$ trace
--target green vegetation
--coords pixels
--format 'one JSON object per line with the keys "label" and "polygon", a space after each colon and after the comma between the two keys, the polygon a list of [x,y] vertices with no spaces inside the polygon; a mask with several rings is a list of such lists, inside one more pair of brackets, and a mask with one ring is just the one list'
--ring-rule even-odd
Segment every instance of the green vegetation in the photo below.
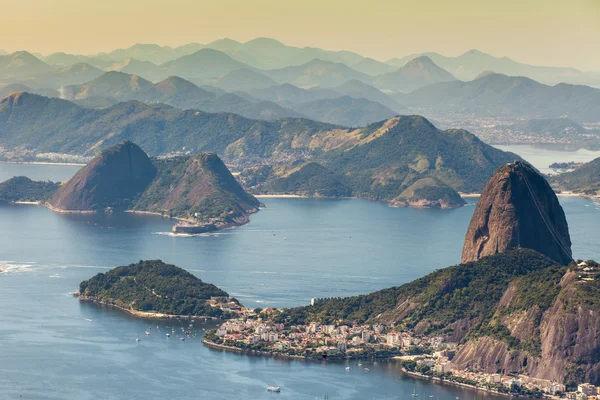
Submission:
{"label": "green vegetation", "polygon": [[129,310],[160,313],[175,315],[186,315],[219,317],[223,315],[222,311],[218,308],[211,307],[207,302],[211,296],[229,296],[226,292],[211,284],[206,283],[183,269],[170,264],[166,264],[159,260],[152,260],[115,268],[105,273],[101,273],[88,280],[81,283],[79,292],[81,296]]}
{"label": "green vegetation", "polygon": [[132,209],[164,213],[168,213],[177,217],[194,218],[203,223],[211,223],[216,222],[230,224],[241,218],[246,218],[249,213],[257,211],[260,202],[244,191],[220,159],[214,154],[205,153],[192,157],[180,157],[172,159],[154,160],[154,164],[157,171],[156,177],[151,184],[132,204]]}
{"label": "green vegetation", "polygon": [[14,177],[4,182],[0,183],[0,202],[6,202],[29,201],[29,202],[38,201],[42,202],[48,199],[58,188],[61,184],[48,181],[35,181],[23,176]]}
{"label": "green vegetation", "polygon": [[336,176],[333,172],[319,164],[314,162],[311,162],[304,165],[286,177],[276,179],[264,186],[264,191],[276,193],[288,193],[305,195],[310,196],[337,197],[350,197],[353,191],[344,183],[340,177]]}
{"label": "green vegetation", "polygon": [[564,190],[593,195],[600,193],[600,157],[592,161],[581,166],[573,171],[560,174],[549,178],[551,185],[560,190]]}
{"label": "green vegetation", "polygon": [[288,321],[292,324],[305,324],[315,321],[326,323],[337,320],[362,322],[370,320],[375,321],[393,322],[410,329],[421,321],[429,322],[435,327],[437,322],[442,323],[440,329],[460,320],[471,320],[475,332],[488,325],[493,316],[498,302],[508,287],[509,283],[516,278],[553,266],[555,262],[531,250],[520,249],[484,258],[478,261],[454,266],[436,271],[410,283],[364,295],[332,300],[313,306],[284,309],[275,317],[277,321]]}

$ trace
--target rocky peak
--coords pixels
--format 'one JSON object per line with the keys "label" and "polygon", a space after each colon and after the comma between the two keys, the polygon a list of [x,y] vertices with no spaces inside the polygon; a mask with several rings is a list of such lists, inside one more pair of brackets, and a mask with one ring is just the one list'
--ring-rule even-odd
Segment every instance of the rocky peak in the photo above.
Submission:
{"label": "rocky peak", "polygon": [[516,161],[500,167],[490,179],[483,191],[470,223],[465,240],[462,255],[462,263],[477,260],[486,256],[517,248],[527,248],[535,250],[562,264],[568,264],[571,260],[571,242],[567,223],[564,212],[554,192],[545,179],[527,163]]}
{"label": "rocky peak", "polygon": [[84,211],[93,210],[99,210],[109,207],[119,207],[143,191],[152,181],[157,172],[150,159],[143,150],[130,141],[125,141],[103,151],[84,167],[52,196],[48,202],[51,207],[58,210]]}

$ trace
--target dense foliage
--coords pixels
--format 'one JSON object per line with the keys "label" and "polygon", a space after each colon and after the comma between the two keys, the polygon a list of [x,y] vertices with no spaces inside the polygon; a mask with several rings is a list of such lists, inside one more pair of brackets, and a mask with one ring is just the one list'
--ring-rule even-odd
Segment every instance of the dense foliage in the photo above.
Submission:
{"label": "dense foliage", "polygon": [[445,329],[454,322],[465,319],[474,321],[475,329],[479,329],[491,320],[498,302],[512,280],[518,277],[553,266],[553,261],[531,250],[521,249],[484,258],[478,261],[462,264],[436,271],[410,283],[364,295],[332,300],[316,305],[282,310],[276,318],[281,321],[288,320],[292,323],[306,323],[313,320],[327,322],[338,320],[351,320],[362,322],[369,320],[378,320],[398,323],[409,328],[422,321],[430,322],[434,327],[439,322]]}
{"label": "dense foliage", "polygon": [[600,157],[590,162],[585,164],[573,171],[550,177],[551,184],[561,190],[580,192],[590,194],[595,194],[600,191]]}
{"label": "dense foliage", "polygon": [[101,273],[88,280],[81,283],[79,292],[82,296],[127,309],[139,311],[162,313],[174,315],[214,316],[222,316],[222,311],[207,304],[207,300],[212,296],[229,296],[226,292],[211,284],[206,283],[183,269],[170,264],[166,264],[159,260],[152,260],[115,268],[105,273]]}
{"label": "dense foliage", "polygon": [[348,197],[352,195],[352,190],[344,183],[340,177],[336,176],[333,172],[319,164],[314,162],[310,162],[289,175],[272,181],[264,187],[264,191],[276,193],[289,193],[313,196],[334,197]]}
{"label": "dense foliage", "polygon": [[4,182],[0,183],[0,202],[34,201],[44,201],[54,193],[58,188],[60,184],[49,181],[35,181],[23,176],[14,177]]}

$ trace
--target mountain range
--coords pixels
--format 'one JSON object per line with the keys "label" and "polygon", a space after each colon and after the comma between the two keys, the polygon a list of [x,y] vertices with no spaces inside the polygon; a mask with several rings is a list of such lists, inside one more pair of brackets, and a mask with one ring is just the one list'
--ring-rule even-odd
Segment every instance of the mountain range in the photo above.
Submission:
{"label": "mountain range", "polygon": [[600,89],[595,89],[587,86],[573,85],[563,83],[553,86],[544,85],[528,78],[516,77],[493,73],[486,73],[469,82],[456,81],[437,83],[418,89],[411,93],[396,97],[397,102],[416,110],[425,110],[429,113],[447,114],[472,114],[484,117],[501,117],[552,118],[567,117],[579,122],[598,122],[600,113]]}
{"label": "mountain range", "polygon": [[[351,129],[305,119],[287,118],[271,121],[253,120],[234,114],[220,113],[214,114],[191,110],[181,110],[162,104],[145,104],[138,101],[123,102],[105,109],[87,109],[65,100],[48,98],[26,93],[13,93],[0,102],[0,147],[26,148],[40,152],[53,152],[83,155],[94,155],[100,150],[126,139],[140,143],[152,156],[172,153],[209,151],[218,153],[230,164],[241,168],[263,163],[282,166],[289,170],[289,163],[313,160],[342,176],[355,195],[377,200],[396,201],[400,206],[412,191],[401,194],[420,179],[431,178],[413,188],[430,200],[438,195],[447,198],[448,190],[471,192],[481,190],[485,181],[499,165],[519,158],[515,155],[503,152],[483,143],[470,133],[459,130],[440,131],[425,119],[417,116],[396,117],[361,128]],[[262,182],[280,178],[278,174],[268,174]]]}

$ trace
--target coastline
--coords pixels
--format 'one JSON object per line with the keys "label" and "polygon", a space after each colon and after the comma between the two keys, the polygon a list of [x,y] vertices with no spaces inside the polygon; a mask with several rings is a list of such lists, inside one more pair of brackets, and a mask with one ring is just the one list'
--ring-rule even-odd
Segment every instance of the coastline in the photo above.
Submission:
{"label": "coastline", "polygon": [[81,163],[57,162],[32,161],[28,162],[24,161],[0,161],[0,164],[17,164],[38,165],[47,165],[68,166],[84,166],[87,164]]}
{"label": "coastline", "polygon": [[404,368],[401,368],[402,373],[413,378],[425,380],[441,384],[447,384],[473,390],[475,391],[479,391],[507,397],[513,397],[536,398],[529,396],[517,395],[513,394],[500,392],[496,390],[475,386],[470,384],[452,381],[450,380],[442,379],[438,377],[429,376],[416,372],[409,371]]}
{"label": "coastline", "polygon": [[154,312],[147,312],[130,309],[125,308],[112,303],[108,303],[93,297],[89,297],[81,295],[77,292],[73,293],[73,297],[75,297],[81,301],[94,303],[98,305],[101,305],[117,309],[139,318],[146,319],[179,319],[186,318],[203,319],[201,318],[217,321],[219,320],[219,318],[207,316],[183,315],[177,315]]}
{"label": "coastline", "polygon": [[253,196],[256,198],[317,198],[317,196],[307,196],[303,195],[287,194],[254,194]]}

